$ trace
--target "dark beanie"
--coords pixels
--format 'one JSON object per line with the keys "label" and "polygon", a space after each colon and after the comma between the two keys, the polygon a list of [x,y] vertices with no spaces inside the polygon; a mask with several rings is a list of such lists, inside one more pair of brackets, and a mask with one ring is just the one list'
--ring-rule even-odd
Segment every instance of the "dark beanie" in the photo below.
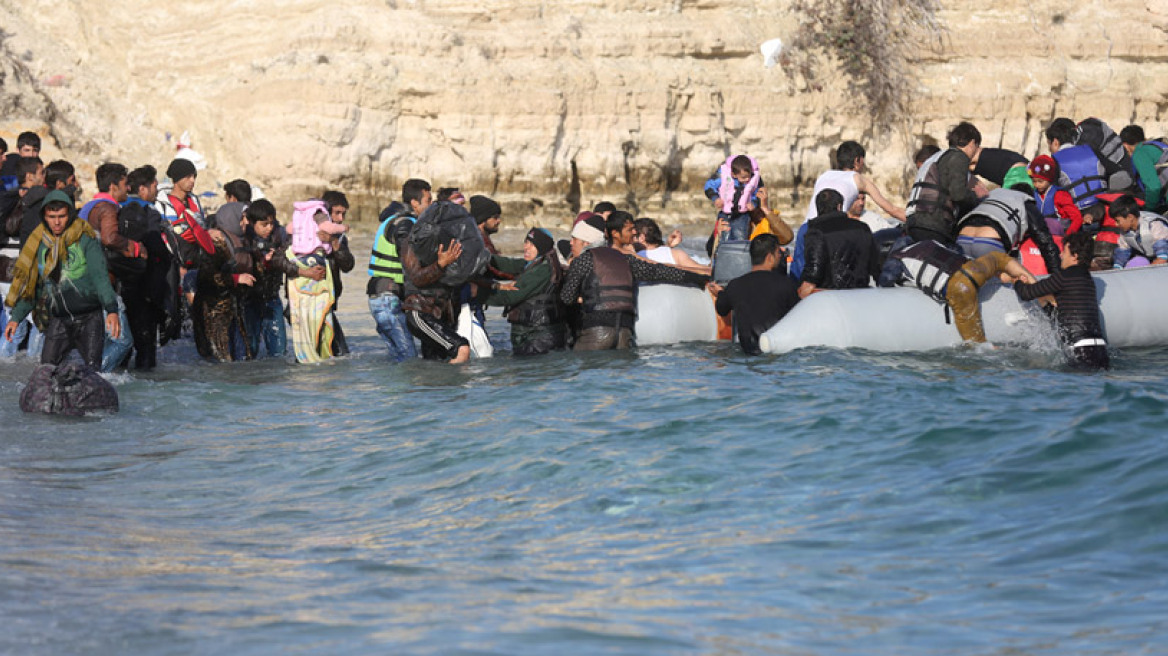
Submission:
{"label": "dark beanie", "polygon": [[477,224],[481,224],[493,217],[501,216],[501,206],[495,201],[488,197],[480,195],[474,195],[469,198],[470,213],[474,217]]}
{"label": "dark beanie", "polygon": [[555,248],[555,241],[551,235],[547,230],[540,228],[533,228],[526,234],[525,241],[531,241],[540,255],[546,255],[550,251]]}
{"label": "dark beanie", "polygon": [[189,160],[181,158],[177,158],[171,162],[167,169],[166,174],[173,183],[193,175],[197,175],[197,170],[193,162]]}

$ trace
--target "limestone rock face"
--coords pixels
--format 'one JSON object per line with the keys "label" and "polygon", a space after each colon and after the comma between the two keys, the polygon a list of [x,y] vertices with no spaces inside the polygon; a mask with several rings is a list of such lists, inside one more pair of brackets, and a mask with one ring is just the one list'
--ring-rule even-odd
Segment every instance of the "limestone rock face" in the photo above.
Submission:
{"label": "limestone rock face", "polygon": [[187,3],[132,0],[70,0],[50,11],[35,3],[0,2],[4,35],[0,55],[0,137],[31,128],[47,136],[46,157],[64,156],[79,165],[92,193],[91,169],[106,159],[165,168],[184,129],[210,164],[199,178],[198,192],[241,176],[261,186],[280,208],[330,187],[348,191],[358,218],[370,216],[399,194],[401,182],[412,176],[504,200],[509,216],[547,225],[565,222],[575,208],[605,199],[628,205],[641,215],[707,219],[711,213],[700,186],[726,156],[745,151],[758,158],[777,205],[803,207],[815,177],[829,165],[829,152],[844,138],[865,143],[872,174],[891,197],[904,199],[913,153],[924,139],[942,140],[948,127],[963,118],[976,122],[989,145],[1016,149],[1029,156],[1040,152],[1042,127],[1054,116],[1099,116],[1116,127],[1141,122],[1150,135],[1168,131],[1168,4],[1158,0],[1008,3],[1003,0],[947,0],[942,18],[950,29],[937,48],[923,48],[916,64],[915,112],[895,125],[873,125],[842,79],[829,79],[822,91],[808,93],[780,67],[765,69],[757,46],[767,39],[789,37],[796,24],[786,0],[589,0],[468,2],[457,0],[203,0]]}

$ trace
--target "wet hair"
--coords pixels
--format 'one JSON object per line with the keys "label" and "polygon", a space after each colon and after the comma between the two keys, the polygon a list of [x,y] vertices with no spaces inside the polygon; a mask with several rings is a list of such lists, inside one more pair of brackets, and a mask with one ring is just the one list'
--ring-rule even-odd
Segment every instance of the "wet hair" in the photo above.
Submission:
{"label": "wet hair", "polygon": [[28,178],[35,174],[43,165],[42,160],[38,157],[20,157],[17,163],[16,172],[19,184],[23,186]]}
{"label": "wet hair", "polygon": [[642,234],[642,240],[645,245],[655,247],[663,245],[662,233],[658,224],[652,218],[639,218],[634,221],[635,230]]}
{"label": "wet hair", "polygon": [[979,130],[971,123],[963,121],[959,123],[950,130],[946,137],[950,148],[963,148],[971,142],[981,145],[982,140],[982,136]]}
{"label": "wet hair", "polygon": [[592,211],[597,214],[600,214],[606,212],[614,212],[618,209],[616,207],[613,203],[606,201],[601,201],[595,205]]}
{"label": "wet hair", "polygon": [[236,179],[224,184],[224,193],[234,198],[239,202],[246,203],[250,203],[252,199],[252,187],[246,180],[240,179]]}
{"label": "wet hair", "polygon": [[1074,144],[1077,137],[1077,127],[1071,119],[1062,117],[1056,119],[1045,129],[1045,135],[1048,142],[1056,140],[1065,145]]}
{"label": "wet hair", "polygon": [[753,165],[749,157],[745,155],[738,155],[731,160],[731,172],[736,174],[739,173],[751,173],[753,176]]}
{"label": "wet hair", "polygon": [[626,224],[635,222],[632,215],[624,211],[616,210],[607,218],[605,226],[605,236],[610,242],[612,232],[620,232]]}
{"label": "wet hair", "polygon": [[435,201],[449,201],[453,195],[459,191],[459,187],[442,187],[444,188],[439,188],[435,196]]}
{"label": "wet hair", "polygon": [[815,197],[815,203],[817,215],[821,215],[840,210],[843,204],[843,197],[837,190],[828,188],[820,191]]}
{"label": "wet hair", "polygon": [[856,161],[858,159],[866,156],[866,152],[862,145],[855,141],[848,140],[840,144],[835,153],[835,158],[836,168],[840,170],[854,170]]}
{"label": "wet hair", "polygon": [[1120,131],[1119,136],[1123,143],[1129,145],[1138,145],[1146,141],[1145,133],[1142,127],[1138,125],[1133,124],[1125,127]]}
{"label": "wet hair", "polygon": [[1094,237],[1085,231],[1078,231],[1067,236],[1064,244],[1071,254],[1075,256],[1080,264],[1089,264],[1093,256],[1094,250]]}
{"label": "wet hair", "polygon": [[757,266],[763,264],[768,256],[780,250],[780,243],[778,237],[770,233],[762,233],[751,239],[749,249],[751,262],[752,266]]}
{"label": "wet hair", "polygon": [[272,203],[266,199],[258,199],[247,207],[244,214],[250,224],[267,221],[272,221],[278,225],[276,218],[276,209]]}
{"label": "wet hair", "polygon": [[144,165],[128,173],[127,178],[127,185],[130,193],[137,195],[141,187],[149,185],[157,180],[157,171],[152,165]]}
{"label": "wet hair", "polygon": [[108,193],[111,187],[127,177],[128,172],[126,167],[122,164],[111,162],[106,162],[98,167],[95,174],[98,191]]}
{"label": "wet hair", "polygon": [[413,201],[422,202],[426,192],[431,190],[430,184],[424,180],[416,179],[408,179],[403,183],[402,192],[402,202],[408,209]]}
{"label": "wet hair", "polygon": [[67,184],[68,179],[75,174],[75,168],[70,162],[63,160],[56,160],[45,166],[45,186],[51,189],[56,189],[58,181],[63,185]]}
{"label": "wet hair", "polygon": [[343,192],[333,190],[329,190],[322,194],[321,199],[327,206],[330,211],[335,207],[342,207],[346,209],[350,208],[349,202],[346,196]]}
{"label": "wet hair", "polygon": [[922,165],[923,163],[941,150],[940,147],[934,144],[926,144],[919,149],[914,156],[914,164],[918,166]]}
{"label": "wet hair", "polygon": [[39,151],[42,146],[41,138],[34,132],[27,131],[19,134],[17,138],[17,151],[26,146],[30,146],[35,148]]}
{"label": "wet hair", "polygon": [[1108,211],[1112,219],[1116,219],[1133,215],[1138,216],[1140,213],[1140,207],[1135,197],[1131,194],[1124,194],[1110,203]]}

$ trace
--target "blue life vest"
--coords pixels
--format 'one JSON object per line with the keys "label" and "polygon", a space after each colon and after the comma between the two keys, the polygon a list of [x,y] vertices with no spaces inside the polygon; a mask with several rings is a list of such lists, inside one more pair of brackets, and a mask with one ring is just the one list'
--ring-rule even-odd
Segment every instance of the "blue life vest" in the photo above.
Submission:
{"label": "blue life vest", "polygon": [[95,207],[100,203],[104,202],[112,204],[117,208],[117,203],[108,199],[94,199],[85,204],[80,211],[78,215],[80,219],[86,220],[93,209]]}
{"label": "blue life vest", "polygon": [[1058,188],[1052,185],[1047,191],[1045,196],[1040,195],[1037,191],[1033,191],[1033,196],[1040,212],[1043,218],[1057,218],[1058,215],[1054,200]]}
{"label": "blue life vest", "polygon": [[1096,194],[1107,192],[1108,178],[1105,169],[1095,152],[1089,145],[1080,145],[1062,149],[1052,155],[1061,168],[1059,186],[1068,191],[1077,207],[1084,209],[1097,203]]}

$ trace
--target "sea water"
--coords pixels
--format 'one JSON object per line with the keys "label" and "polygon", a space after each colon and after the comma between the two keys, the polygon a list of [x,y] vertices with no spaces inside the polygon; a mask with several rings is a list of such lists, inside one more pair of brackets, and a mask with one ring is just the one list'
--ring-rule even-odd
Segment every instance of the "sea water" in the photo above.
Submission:
{"label": "sea water", "polygon": [[[1009,349],[890,355],[824,349],[747,359],[731,344],[689,344],[616,353],[492,359],[456,367],[423,361],[392,366],[364,307],[356,275],[343,302],[353,356],[309,367],[279,360],[213,365],[198,362],[188,341],[164,348],[157,371],[115,375],[123,410],[112,417],[69,419],[22,415],[16,398],[34,365],[24,358],[0,364],[0,654],[1153,654],[1168,651],[1168,351],[1118,352],[1110,373],[1069,372],[1052,352]],[[497,346],[507,345],[507,326],[493,310],[488,325]]]}

